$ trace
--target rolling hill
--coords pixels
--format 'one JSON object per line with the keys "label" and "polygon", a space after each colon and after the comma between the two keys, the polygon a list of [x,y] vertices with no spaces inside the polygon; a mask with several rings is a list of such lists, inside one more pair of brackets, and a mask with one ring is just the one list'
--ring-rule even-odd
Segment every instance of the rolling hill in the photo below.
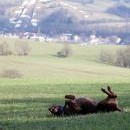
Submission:
{"label": "rolling hill", "polygon": [[63,81],[67,82],[72,79],[77,81],[78,82],[84,82],[88,81],[92,82],[93,79],[98,80],[102,82],[118,82],[122,80],[124,82],[129,82],[130,70],[130,69],[107,65],[108,64],[102,64],[100,60],[100,55],[102,50],[106,51],[104,52],[109,52],[113,54],[113,53],[122,48],[126,48],[124,46],[108,45],[83,46],[79,45],[71,45],[72,52],[72,56],[67,58],[61,58],[56,56],[57,52],[58,52],[64,48],[64,44],[45,44],[38,42],[29,42],[30,51],[29,56],[19,56],[15,55],[16,49],[15,50],[16,43],[26,42],[28,42],[23,40],[9,39],[4,39],[0,38],[0,43],[4,42],[8,43],[8,47],[13,54],[14,55],[6,56],[0,56],[0,74],[5,70],[15,70],[19,72],[22,76],[22,79],[38,79],[52,79],[52,82],[56,82],[59,78],[63,79]]}
{"label": "rolling hill", "polygon": [[[1,28],[4,27],[5,28],[10,25],[9,29],[12,29],[12,25],[15,29],[21,30],[19,29],[21,28],[28,31],[29,29],[32,30],[37,30],[37,26],[38,26],[40,31],[44,33],[54,34],[61,33],[87,33],[85,34],[92,32],[92,30],[94,30],[100,35],[101,35],[105,34],[106,26],[111,32],[109,33],[117,34],[118,31],[120,34],[123,28],[127,25],[128,30],[121,33],[128,33],[129,33],[129,29],[130,25],[129,21],[130,7],[127,0],[117,1],[119,0],[64,0],[31,0],[33,1],[25,0],[11,0],[13,1],[0,2],[0,7],[5,7],[0,9],[1,19],[0,18],[0,23],[3,23],[3,27],[2,25]],[[2,19],[4,18],[6,22]],[[10,20],[10,23],[7,22]]]}

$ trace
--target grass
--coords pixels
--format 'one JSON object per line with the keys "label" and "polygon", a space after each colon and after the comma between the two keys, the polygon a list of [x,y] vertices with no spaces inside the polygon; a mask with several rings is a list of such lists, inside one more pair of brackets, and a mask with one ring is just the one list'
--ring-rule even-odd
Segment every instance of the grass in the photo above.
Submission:
{"label": "grass", "polygon": [[103,129],[107,130],[112,129],[114,130],[118,128],[119,130],[125,129],[125,130],[129,129],[129,121],[130,123],[129,116],[130,116],[129,112],[130,102],[128,99],[130,98],[129,93],[130,90],[129,85],[123,84],[118,85],[113,84],[112,86],[114,90],[118,93],[119,97],[119,102],[120,106],[124,108],[125,112],[121,113],[116,112],[114,113],[99,114],[95,114],[83,116],[71,117],[57,118],[52,117],[48,112],[48,107],[52,105],[53,104],[63,104],[64,100],[64,95],[68,93],[73,93],[77,95],[78,96],[84,96],[86,95],[97,99],[101,99],[105,97],[100,91],[101,84],[74,84],[76,85],[68,84],[54,84],[52,85],[48,84],[44,84],[46,85],[40,84],[42,85],[16,85],[4,86],[0,88],[1,89],[0,100],[0,113],[1,117],[0,122],[2,126],[4,129],[15,130],[23,130],[21,129],[28,130],[36,129],[40,130],[45,129],[49,130],[52,129],[58,130],[62,129],[65,130],[65,129],[69,130],[74,129],[81,130],[90,129],[90,130],[94,129],[98,130],[99,129]]}
{"label": "grass", "polygon": [[[88,46],[72,45],[73,55],[68,58],[62,58],[56,57],[56,53],[63,48],[63,44],[47,44],[35,42],[30,42],[31,51],[29,56],[22,57],[14,55],[12,56],[0,56],[0,72],[5,69],[16,69],[23,74],[23,77],[18,79],[0,78],[0,129],[7,130],[48,130],[87,130],[115,130],[120,129],[129,130],[130,125],[130,94],[129,96],[130,88],[130,79],[129,81],[130,73],[130,69],[117,67],[104,64],[100,63],[99,56],[102,49],[109,51],[112,53],[125,46],[116,46],[112,45],[108,46]],[[119,100],[119,105],[124,109],[124,113],[113,112],[115,113],[104,113],[92,114],[83,116],[65,117],[61,118],[53,117],[48,111],[49,107],[54,104],[64,104],[64,95],[69,93],[74,94],[77,96],[86,96],[91,97],[98,100],[104,99],[106,96],[100,90],[101,87],[106,87],[104,86],[111,85],[114,91],[118,94]],[[13,49],[15,40],[7,39],[1,39],[0,42],[7,41]]]}

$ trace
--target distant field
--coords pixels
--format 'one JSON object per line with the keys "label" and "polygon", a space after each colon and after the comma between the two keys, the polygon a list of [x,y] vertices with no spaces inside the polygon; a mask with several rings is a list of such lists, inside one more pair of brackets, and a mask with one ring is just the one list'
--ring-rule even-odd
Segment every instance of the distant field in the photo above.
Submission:
{"label": "distant field", "polygon": [[[0,56],[0,73],[4,70],[8,70],[15,69],[22,74],[21,78],[12,79],[6,78],[0,78],[0,129],[9,130],[52,130],[50,129],[57,130],[109,130],[129,130],[130,126],[130,100],[129,102],[130,96],[130,69],[117,67],[104,64],[100,63],[99,56],[101,50],[111,51],[109,52],[113,53],[117,52],[115,51],[125,46],[103,45],[91,46],[71,45],[73,55],[68,58],[60,58],[56,56],[56,53],[61,50],[65,46],[62,44],[50,44],[35,42],[29,42],[31,50],[29,56]],[[88,96],[99,100],[105,98],[105,95],[100,90],[101,87],[106,87],[104,86],[111,85],[114,91],[116,91],[119,97],[119,105],[123,108],[125,112],[121,113],[115,112],[114,113],[96,114],[88,115],[84,116],[57,118],[52,117],[47,108],[53,104],[64,104],[64,95],[70,93],[74,94],[78,96]],[[17,40],[5,39],[0,39],[0,42],[7,41],[5,42],[9,43],[11,49],[14,50],[14,44]]]}

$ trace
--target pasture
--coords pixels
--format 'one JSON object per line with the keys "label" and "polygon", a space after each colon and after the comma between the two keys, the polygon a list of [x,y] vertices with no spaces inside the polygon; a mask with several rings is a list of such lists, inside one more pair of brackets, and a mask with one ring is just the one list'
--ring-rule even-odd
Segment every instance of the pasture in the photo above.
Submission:
{"label": "pasture", "polygon": [[[65,46],[62,44],[50,44],[35,42],[28,42],[31,50],[28,56],[18,56],[14,55],[6,56],[0,56],[0,73],[4,70],[9,70],[14,69],[21,73],[23,77],[14,79],[10,78],[0,78],[0,129],[3,130],[59,130],[115,130],[129,130],[130,126],[130,69],[113,66],[100,63],[99,56],[102,49],[113,53],[124,46],[105,45],[89,46],[71,45],[72,51],[73,53],[71,57],[65,58],[56,57],[56,53],[61,50]],[[49,106],[56,104],[64,105],[64,94],[73,94],[77,96],[85,96],[100,100],[107,96],[100,91],[100,87],[106,87],[107,85],[111,85],[113,90],[118,93],[119,101],[119,106],[125,109],[123,113],[116,112],[106,113],[91,114],[83,116],[65,117],[62,118],[58,117],[53,117],[48,111]],[[0,42],[7,41],[12,49],[15,41],[14,39],[1,39]]]}

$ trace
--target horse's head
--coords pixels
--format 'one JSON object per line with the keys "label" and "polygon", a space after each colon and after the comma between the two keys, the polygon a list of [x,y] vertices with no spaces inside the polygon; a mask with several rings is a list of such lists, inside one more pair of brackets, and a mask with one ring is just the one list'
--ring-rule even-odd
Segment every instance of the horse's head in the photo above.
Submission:
{"label": "horse's head", "polygon": [[58,105],[54,105],[52,106],[48,109],[53,115],[61,116],[60,115],[62,114],[63,108],[62,106]]}

